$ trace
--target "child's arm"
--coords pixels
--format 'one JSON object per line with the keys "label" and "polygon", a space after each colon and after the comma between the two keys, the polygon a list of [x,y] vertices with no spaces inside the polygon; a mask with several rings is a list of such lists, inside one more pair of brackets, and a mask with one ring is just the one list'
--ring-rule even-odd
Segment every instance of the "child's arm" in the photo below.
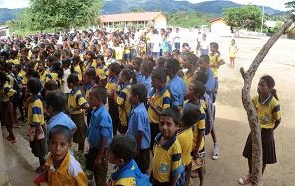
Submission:
{"label": "child's arm", "polygon": [[106,147],[107,139],[106,137],[102,136],[101,141],[101,143],[100,150],[99,150],[94,163],[94,166],[97,168],[101,165],[103,156],[104,156]]}
{"label": "child's arm", "polygon": [[274,129],[276,129],[279,125],[281,121],[281,119],[279,119],[275,121],[275,124]]}
{"label": "child's arm", "polygon": [[198,131],[198,136],[196,141],[196,145],[193,153],[193,159],[196,160],[199,156],[199,148],[201,144],[203,136],[203,130],[199,129],[197,129]]}
{"label": "child's arm", "polygon": [[142,131],[138,131],[137,140],[136,138],[137,144],[136,155],[138,156],[139,155],[139,151],[141,147],[141,143],[143,138],[143,132]]}

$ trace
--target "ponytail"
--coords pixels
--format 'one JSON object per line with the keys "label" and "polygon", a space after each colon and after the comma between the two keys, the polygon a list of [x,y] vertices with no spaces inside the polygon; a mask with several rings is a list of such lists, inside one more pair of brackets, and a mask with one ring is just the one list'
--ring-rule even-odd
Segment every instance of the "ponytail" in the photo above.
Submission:
{"label": "ponytail", "polygon": [[272,95],[278,100],[279,100],[276,89],[272,89],[271,92]]}

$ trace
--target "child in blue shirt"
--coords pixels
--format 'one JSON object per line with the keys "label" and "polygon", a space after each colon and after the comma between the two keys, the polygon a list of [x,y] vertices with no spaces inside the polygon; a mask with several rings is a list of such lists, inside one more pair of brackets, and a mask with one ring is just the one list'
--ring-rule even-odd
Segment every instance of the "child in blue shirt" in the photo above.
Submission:
{"label": "child in blue shirt", "polygon": [[128,122],[128,128],[127,133],[128,135],[133,137],[137,140],[137,145],[135,159],[141,171],[144,173],[148,170],[149,166],[150,158],[150,149],[149,151],[150,146],[151,136],[150,129],[150,125],[147,111],[145,107],[144,102],[145,101],[147,96],[147,92],[144,85],[140,84],[136,84],[131,87],[131,92],[129,100],[131,104],[132,105],[133,105]]}
{"label": "child in blue shirt", "polygon": [[87,137],[90,147],[89,152],[87,155],[87,169],[88,169],[94,172],[94,176],[96,185],[102,185],[106,182],[108,166],[108,162],[106,158],[107,156],[107,149],[111,141],[113,134],[112,120],[110,115],[105,105],[107,98],[107,91],[105,88],[96,86],[92,88],[89,94],[89,100],[90,108],[96,108],[92,112],[88,130],[87,131]]}

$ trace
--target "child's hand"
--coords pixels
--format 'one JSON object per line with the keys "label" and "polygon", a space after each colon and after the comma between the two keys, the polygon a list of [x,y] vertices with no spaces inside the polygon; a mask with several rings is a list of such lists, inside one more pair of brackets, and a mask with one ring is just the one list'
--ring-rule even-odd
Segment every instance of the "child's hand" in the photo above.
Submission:
{"label": "child's hand", "polygon": [[195,160],[199,158],[199,155],[198,150],[193,150],[192,155],[193,159]]}
{"label": "child's hand", "polygon": [[150,106],[154,105],[153,104],[150,98],[147,98],[147,104]]}

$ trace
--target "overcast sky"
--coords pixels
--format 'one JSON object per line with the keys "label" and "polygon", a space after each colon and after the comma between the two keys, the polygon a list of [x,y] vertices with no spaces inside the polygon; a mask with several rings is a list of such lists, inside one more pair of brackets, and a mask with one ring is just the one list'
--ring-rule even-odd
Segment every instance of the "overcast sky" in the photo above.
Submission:
{"label": "overcast sky", "polygon": [[[283,10],[284,10],[284,3],[285,3],[292,0],[230,0],[232,1],[241,4],[247,4],[251,3],[261,5],[265,5],[276,9]],[[25,7],[29,5],[29,0],[0,0],[0,8],[21,8]],[[205,0],[187,0],[193,3],[197,3],[202,2]]]}

